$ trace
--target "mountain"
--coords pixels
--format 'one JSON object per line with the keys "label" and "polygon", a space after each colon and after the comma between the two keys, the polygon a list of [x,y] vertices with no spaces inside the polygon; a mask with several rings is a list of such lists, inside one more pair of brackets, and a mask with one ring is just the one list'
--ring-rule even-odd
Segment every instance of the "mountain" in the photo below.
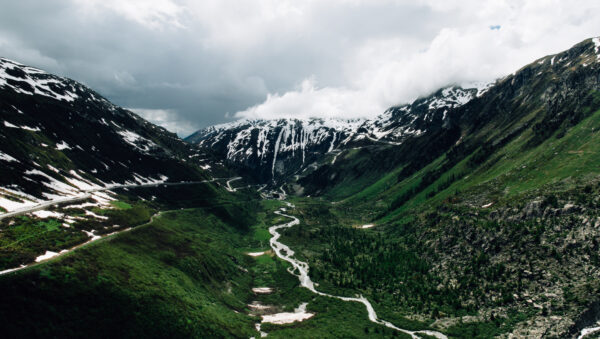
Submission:
{"label": "mountain", "polygon": [[[493,85],[464,104],[442,110],[446,117],[443,124],[431,124],[427,130],[395,147],[372,147],[353,152],[346,152],[338,157],[335,163],[324,166],[298,180],[303,192],[314,195],[338,186],[346,190],[355,177],[364,179],[373,173],[370,183],[399,166],[403,167],[398,180],[414,174],[442,155],[447,166],[452,166],[467,159],[473,163],[483,162],[499,149],[516,139],[528,140],[526,149],[536,146],[556,133],[560,135],[579,122],[593,109],[598,83],[596,76],[598,47],[593,39],[589,39],[564,52],[542,58],[499,80]],[[379,167],[386,167],[384,172],[379,171]],[[378,166],[370,165],[377,162]]]}
{"label": "mountain", "polygon": [[[375,145],[341,153],[334,162],[325,162],[316,170],[288,181],[284,189],[306,196],[319,196],[320,207],[307,203],[302,215],[307,217],[305,228],[292,233],[294,250],[308,257],[313,276],[333,290],[358,291],[389,305],[389,314],[419,314],[455,337],[480,337],[575,338],[584,328],[595,327],[599,317],[600,291],[596,282],[600,272],[600,262],[597,257],[600,220],[600,159],[597,154],[600,144],[600,37],[586,40],[561,53],[540,58],[498,81],[484,93],[461,106],[448,109],[446,127],[428,130],[397,145]],[[355,225],[352,231],[342,226]]]}
{"label": "mountain", "polygon": [[[257,337],[301,337],[572,338],[597,335],[600,316],[600,74],[600,38],[592,38],[556,55],[545,56],[486,86],[449,86],[409,104],[391,108],[373,120],[286,119],[242,121],[205,129],[187,139],[198,144],[187,144],[127,111],[113,106],[82,85],[4,60],[0,103],[2,111],[1,168],[11,179],[4,179],[4,200],[23,204],[28,194],[38,200],[94,191],[83,186],[111,188],[111,204],[72,203],[0,219],[0,326],[7,337]],[[270,188],[240,185],[237,177],[226,178],[226,190],[213,183],[206,173],[242,173],[243,178],[270,184]],[[110,185],[136,181],[167,180],[173,184],[114,188]],[[268,197],[285,198],[287,192],[296,196],[282,202]],[[104,162],[111,170],[100,171]]]}
{"label": "mountain", "polygon": [[[315,153],[314,165],[292,171],[278,182],[284,190],[296,194],[296,214],[303,218],[303,225],[284,234],[288,243],[310,266],[311,277],[328,293],[351,296],[359,293],[371,300],[378,300],[387,319],[421,321],[453,337],[471,338],[508,337],[556,338],[577,337],[583,329],[595,327],[600,317],[600,290],[596,281],[600,274],[600,260],[597,254],[600,241],[600,161],[597,152],[600,144],[600,37],[584,41],[563,52],[538,59],[480,91],[474,91],[451,104],[438,106],[433,98],[422,98],[409,105],[390,109],[376,120],[359,123],[347,145],[339,145],[331,151]],[[407,134],[379,133],[390,130],[389,126],[409,130]],[[250,149],[232,147],[231,152]],[[450,92],[442,89],[433,96]]]}
{"label": "mountain", "polygon": [[72,80],[52,75],[38,69],[26,66],[7,59],[0,59],[0,211],[10,211],[42,202],[62,199],[79,195],[84,191],[117,185],[204,180],[210,176],[210,170],[218,170],[218,162],[197,148],[182,141],[176,135],[146,121],[135,114],[111,103],[97,93],[83,85]]}
{"label": "mountain", "polygon": [[441,89],[426,97],[420,98],[409,104],[393,107],[372,120],[360,119],[351,120],[335,119],[307,119],[243,120],[209,127],[196,132],[184,140],[195,143],[203,149],[209,150],[227,159],[229,163],[250,175],[260,182],[281,182],[292,175],[300,174],[308,168],[315,168],[325,154],[337,154],[345,150],[372,144],[399,144],[411,137],[417,137],[430,129],[438,129],[449,120],[448,111],[463,105],[473,98],[481,95],[489,88],[490,84],[481,84],[479,88],[474,87],[464,88],[457,86],[451,86]]}

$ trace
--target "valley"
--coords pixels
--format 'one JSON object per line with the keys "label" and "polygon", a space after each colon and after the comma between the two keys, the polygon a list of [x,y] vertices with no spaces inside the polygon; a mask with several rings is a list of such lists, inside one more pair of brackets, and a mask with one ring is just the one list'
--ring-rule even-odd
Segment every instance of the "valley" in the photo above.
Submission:
{"label": "valley", "polygon": [[5,337],[296,338],[590,338],[599,333],[600,301],[600,40],[592,37],[556,55],[545,56],[492,83],[469,86],[449,85],[407,104],[391,107],[374,119],[256,119],[209,127],[183,139],[125,109],[114,105],[86,86],[7,59],[0,59],[0,260],[0,326]]}
{"label": "valley", "polygon": [[[387,321],[379,319],[373,307],[369,301],[361,295],[357,297],[345,297],[337,296],[321,292],[316,289],[314,283],[309,276],[309,265],[306,263],[293,258],[294,252],[287,246],[278,241],[281,235],[276,231],[279,229],[292,227],[299,224],[300,220],[298,218],[282,213],[286,212],[286,208],[282,208],[274,213],[288,218],[293,219],[291,222],[270,227],[269,231],[273,237],[270,240],[270,244],[276,255],[280,258],[290,263],[292,266],[290,273],[296,275],[300,281],[301,286],[306,288],[316,294],[327,297],[334,298],[349,302],[357,302],[363,304],[367,310],[369,320],[374,323],[382,325],[408,335],[412,338],[418,338],[420,333],[442,339],[448,338],[441,333],[428,330],[418,331],[414,332],[399,328]],[[289,208],[293,208],[293,205],[289,203],[285,205]]]}

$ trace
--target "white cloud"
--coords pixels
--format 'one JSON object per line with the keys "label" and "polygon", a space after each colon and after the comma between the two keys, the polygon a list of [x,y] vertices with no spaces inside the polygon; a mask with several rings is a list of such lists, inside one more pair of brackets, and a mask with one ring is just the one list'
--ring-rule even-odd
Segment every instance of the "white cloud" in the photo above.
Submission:
{"label": "white cloud", "polygon": [[85,14],[93,16],[102,16],[104,10],[109,10],[127,19],[135,22],[149,28],[158,29],[170,26],[180,28],[184,27],[181,21],[181,18],[185,12],[186,8],[171,0],[76,0],[72,0]]}
{"label": "white cloud", "polygon": [[376,114],[381,112],[381,107],[372,105],[373,100],[365,100],[363,93],[343,88],[329,87],[317,88],[314,79],[310,78],[304,80],[296,90],[287,92],[282,95],[277,94],[269,94],[264,103],[257,105],[236,113],[235,117],[240,118],[255,118],[270,119],[289,116],[301,118],[322,117],[339,117],[350,118]]}
{"label": "white cloud", "polygon": [[179,117],[176,111],[171,109],[157,109],[135,108],[127,108],[145,119],[155,124],[163,127],[170,131],[177,133],[179,136],[184,137],[190,135],[198,129],[197,125]]}
{"label": "white cloud", "polygon": [[[600,34],[600,24],[591,13],[599,13],[599,5],[594,1],[581,1],[575,6],[565,2],[548,0],[544,1],[442,1],[422,1],[436,11],[447,13],[459,13],[457,21],[447,27],[440,27],[434,38],[428,41],[413,38],[404,34],[393,34],[389,37],[377,37],[363,41],[344,58],[344,71],[345,87],[314,87],[315,77],[305,79],[302,89],[295,89],[282,94],[270,94],[264,102],[236,113],[236,117],[269,118],[287,116],[312,116],[371,117],[396,104],[410,101],[448,84],[478,81],[490,81],[513,72],[524,65],[546,55],[558,52],[586,38]],[[499,25],[501,29],[489,29]]]}

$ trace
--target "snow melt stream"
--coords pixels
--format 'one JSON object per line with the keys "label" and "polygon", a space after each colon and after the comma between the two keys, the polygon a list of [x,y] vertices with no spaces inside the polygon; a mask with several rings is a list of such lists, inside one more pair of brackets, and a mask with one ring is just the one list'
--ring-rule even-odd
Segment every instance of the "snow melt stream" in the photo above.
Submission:
{"label": "snow melt stream", "polygon": [[369,321],[391,328],[409,335],[413,338],[419,338],[416,334],[424,334],[441,339],[448,339],[445,335],[439,332],[426,330],[420,331],[411,331],[400,328],[387,321],[378,318],[376,313],[372,305],[365,297],[361,295],[357,297],[347,297],[337,296],[321,292],[316,289],[314,283],[310,278],[308,274],[309,270],[309,265],[305,262],[293,258],[295,252],[287,246],[278,241],[281,235],[278,230],[292,227],[299,224],[300,220],[296,217],[285,214],[281,211],[276,211],[273,213],[292,219],[290,222],[270,227],[269,231],[272,236],[270,240],[270,245],[277,256],[291,264],[294,270],[287,270],[299,279],[301,286],[306,288],[318,295],[338,299],[345,301],[362,303],[366,307],[368,314]]}

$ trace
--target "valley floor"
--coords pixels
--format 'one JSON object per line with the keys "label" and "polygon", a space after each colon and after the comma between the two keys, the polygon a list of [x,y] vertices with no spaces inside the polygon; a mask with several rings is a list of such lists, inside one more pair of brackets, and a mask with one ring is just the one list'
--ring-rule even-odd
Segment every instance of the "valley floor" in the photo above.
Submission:
{"label": "valley floor", "polygon": [[[4,291],[0,298],[0,315],[4,337],[22,337],[73,336],[104,337],[108,336],[133,337],[259,337],[261,332],[273,338],[284,337],[395,337],[403,333],[370,321],[367,309],[359,303],[350,303],[315,294],[299,285],[297,278],[289,273],[291,266],[269,250],[269,227],[285,221],[286,217],[271,213],[284,206],[280,201],[258,201],[250,199],[229,202],[192,208],[176,209],[162,213],[145,225],[75,250],[0,278],[0,287]],[[242,222],[237,225],[231,221],[232,217]],[[265,252],[261,255],[249,256],[254,252]],[[262,323],[259,332],[255,324]]]}
{"label": "valley floor", "polygon": [[[145,225],[81,247],[52,259],[0,277],[0,321],[7,337],[87,336],[92,337],[220,337],[257,338],[266,335],[270,338],[408,337],[467,338],[509,337],[512,333],[527,337],[541,337],[547,323],[535,323],[541,319],[564,321],[576,309],[555,305],[551,316],[534,306],[508,299],[504,304],[489,304],[484,298],[478,308],[470,304],[469,290],[444,289],[445,280],[436,275],[440,270],[431,264],[432,253],[397,241],[399,235],[387,224],[370,222],[359,212],[349,213],[344,206],[316,198],[290,198],[290,202],[260,199],[252,189],[237,190],[236,195],[222,194],[210,185],[199,185],[195,187],[155,187],[121,192],[114,217],[131,214],[133,206],[143,212],[141,221],[158,211],[163,211]],[[503,289],[504,276],[498,276],[496,290]],[[413,240],[405,233],[408,241],[420,246],[425,243]],[[234,191],[233,182],[229,182],[226,189]],[[57,230],[49,229],[44,234],[52,234]]]}

